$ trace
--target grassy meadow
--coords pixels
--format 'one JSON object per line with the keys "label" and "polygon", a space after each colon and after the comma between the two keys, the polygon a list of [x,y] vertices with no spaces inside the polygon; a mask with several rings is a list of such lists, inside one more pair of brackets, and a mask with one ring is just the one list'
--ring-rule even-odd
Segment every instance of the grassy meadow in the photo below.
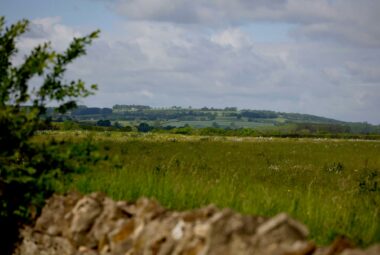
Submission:
{"label": "grassy meadow", "polygon": [[73,181],[64,187],[60,187],[62,191],[75,190],[86,193],[96,191],[101,191],[116,199],[134,200],[142,196],[154,197],[163,205],[172,209],[180,210],[198,207],[212,203],[222,208],[228,207],[245,214],[269,216],[285,211],[308,226],[311,236],[318,244],[327,244],[337,235],[343,234],[363,246],[380,241],[380,141],[316,139],[211,137],[111,132],[64,131],[66,132],[41,132],[36,139],[42,141],[52,138],[78,144],[90,139],[98,149],[92,155],[100,160],[89,164],[90,171],[74,177]]}

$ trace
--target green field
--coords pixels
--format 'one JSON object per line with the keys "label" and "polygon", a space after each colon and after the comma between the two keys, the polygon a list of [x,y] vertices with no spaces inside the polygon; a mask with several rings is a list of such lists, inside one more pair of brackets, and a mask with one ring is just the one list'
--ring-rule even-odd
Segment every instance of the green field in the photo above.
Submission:
{"label": "green field", "polygon": [[[227,117],[218,117],[213,120],[172,120],[150,121],[118,121],[121,125],[126,126],[136,126],[140,123],[143,122],[147,123],[152,126],[167,126],[182,127],[186,125],[196,128],[201,128],[212,127],[216,125],[221,128],[230,128],[234,129],[241,128],[263,128],[265,129],[273,127],[275,125],[272,122],[276,122],[276,119],[271,122],[261,122],[254,121],[250,122],[246,120],[239,120],[235,118]],[[281,123],[280,119],[277,123]],[[95,121],[92,122],[95,123]],[[112,122],[115,123],[115,121]]]}
{"label": "green field", "polygon": [[212,127],[216,124],[218,127],[223,128],[248,128],[269,127],[274,125],[270,123],[246,122],[248,121],[238,121],[234,120],[217,118],[216,120],[208,121],[171,121],[163,122],[163,125],[169,126],[182,127],[186,125],[197,128],[201,128]]}
{"label": "green field", "polygon": [[51,138],[78,143],[90,137],[98,149],[92,156],[102,159],[88,166],[93,170],[77,176],[61,190],[73,189],[83,192],[102,191],[116,199],[134,200],[142,196],[154,197],[166,207],[179,210],[198,207],[212,203],[220,207],[229,207],[245,214],[271,216],[284,211],[307,225],[311,232],[311,237],[319,244],[327,244],[337,235],[344,234],[357,243],[364,246],[380,241],[380,141],[310,139],[288,139],[183,136],[166,134],[151,134],[112,132],[102,132],[92,133],[80,131],[70,132],[42,132],[36,138],[41,141]]}

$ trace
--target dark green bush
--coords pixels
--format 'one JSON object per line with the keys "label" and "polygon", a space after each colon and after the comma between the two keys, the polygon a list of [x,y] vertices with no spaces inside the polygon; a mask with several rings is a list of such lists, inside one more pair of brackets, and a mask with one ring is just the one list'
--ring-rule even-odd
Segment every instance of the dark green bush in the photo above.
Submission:
{"label": "dark green bush", "polygon": [[380,171],[376,169],[371,169],[365,168],[367,169],[363,169],[360,179],[359,184],[359,191],[362,193],[375,193],[373,194],[379,193],[380,195]]}
{"label": "dark green bush", "polygon": [[[44,118],[47,108],[47,103],[56,103],[58,112],[63,113],[76,107],[76,99],[90,95],[96,89],[96,85],[87,88],[82,80],[66,82],[63,78],[67,65],[80,56],[86,53],[85,49],[98,35],[99,31],[94,32],[87,36],[74,39],[65,52],[61,53],[55,52],[48,43],[35,47],[21,65],[16,66],[11,62],[17,51],[15,41],[28,29],[28,21],[23,20],[5,28],[5,18],[0,16],[0,202],[0,254],[11,254],[13,247],[17,240],[19,228],[26,224],[30,223],[39,212],[46,198],[52,194],[59,183],[69,177],[70,173],[83,171],[81,161],[91,159],[91,144],[73,148],[67,147],[63,149],[61,143],[53,141],[42,143],[36,143],[31,140],[39,128],[49,126],[49,119]],[[30,87],[30,80],[36,76],[41,77],[42,85],[35,87]]]}

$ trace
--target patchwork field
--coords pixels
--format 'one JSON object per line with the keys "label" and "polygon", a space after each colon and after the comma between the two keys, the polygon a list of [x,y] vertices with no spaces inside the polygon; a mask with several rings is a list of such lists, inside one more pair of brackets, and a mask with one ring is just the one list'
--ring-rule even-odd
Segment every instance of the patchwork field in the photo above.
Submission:
{"label": "patchwork field", "polygon": [[220,207],[229,207],[241,213],[269,216],[285,211],[306,224],[311,231],[311,238],[324,245],[338,235],[346,235],[360,245],[366,245],[380,241],[380,141],[309,139],[286,139],[183,136],[164,134],[144,134],[138,133],[66,131],[64,132],[41,132],[36,139],[42,142],[47,139],[65,140],[71,143],[92,142],[98,149],[91,154],[96,160],[88,165],[91,170],[74,177],[73,181],[60,189],[64,191],[71,189],[86,193],[94,191],[101,191],[116,199],[134,200],[142,196],[154,197],[164,206],[174,209],[189,209],[212,203]]}

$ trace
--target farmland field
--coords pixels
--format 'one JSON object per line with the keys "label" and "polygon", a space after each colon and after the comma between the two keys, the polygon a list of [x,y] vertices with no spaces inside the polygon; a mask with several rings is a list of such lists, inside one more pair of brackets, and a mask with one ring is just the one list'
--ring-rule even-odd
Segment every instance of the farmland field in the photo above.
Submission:
{"label": "farmland field", "polygon": [[76,190],[83,192],[101,191],[116,199],[134,200],[142,196],[154,197],[163,205],[169,208],[179,210],[198,207],[212,203],[220,207],[229,207],[242,213],[269,216],[285,211],[308,226],[313,239],[319,244],[325,244],[338,235],[344,234],[361,246],[380,241],[380,141],[316,139],[289,139],[185,136],[168,134],[151,134],[112,132],[102,132],[66,131],[64,132],[42,132],[35,138],[40,142],[50,138],[76,143],[91,140],[98,148],[92,155],[100,160],[88,166],[92,170],[77,176],[61,190]]}
{"label": "farmland field", "polygon": [[[260,127],[265,129],[269,127],[273,127],[274,125],[272,122],[277,122],[274,120],[271,122],[254,122],[255,121],[250,122],[245,120],[238,120],[235,118],[224,118],[218,117],[214,120],[187,120],[189,121],[183,120],[163,120],[158,122],[162,126],[167,126],[182,127],[186,125],[197,128],[213,127],[215,124],[222,128],[260,128]],[[157,121],[126,121],[120,120],[122,121],[117,121],[124,126],[136,126],[142,122],[148,123],[149,125],[153,126],[157,125]],[[277,121],[280,123],[282,120]]]}
{"label": "farmland field", "polygon": [[198,128],[213,127],[214,123],[223,128],[233,127],[236,128],[255,128],[263,126],[263,127],[272,126],[273,126],[273,124],[253,122],[242,121],[238,121],[221,119],[215,119],[217,120],[209,121],[168,121],[163,123],[164,125],[168,125],[172,126],[179,127],[187,125]]}

